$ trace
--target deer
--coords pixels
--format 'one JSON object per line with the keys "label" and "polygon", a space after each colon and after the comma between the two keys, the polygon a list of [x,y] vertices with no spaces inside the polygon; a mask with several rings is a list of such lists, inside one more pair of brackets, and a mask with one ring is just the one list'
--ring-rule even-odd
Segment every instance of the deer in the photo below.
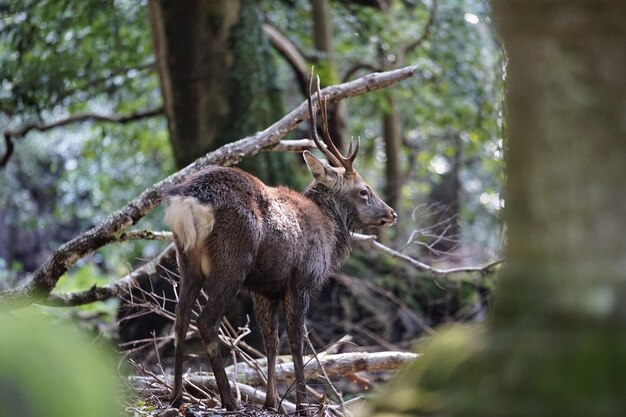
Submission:
{"label": "deer", "polygon": [[[179,184],[170,186],[164,193],[166,204],[165,220],[173,232],[180,277],[174,332],[175,345],[174,378],[171,400],[174,406],[182,403],[183,345],[192,313],[192,308],[201,289],[205,290],[208,299],[195,321],[214,374],[222,405],[229,411],[240,408],[231,390],[219,350],[219,326],[227,308],[241,289],[245,288],[252,294],[255,314],[262,336],[267,359],[267,392],[263,408],[279,410],[275,378],[275,364],[278,347],[278,311],[281,304],[286,322],[287,334],[294,365],[296,408],[299,414],[307,414],[303,351],[306,313],[311,297],[348,256],[351,248],[351,233],[365,228],[391,226],[397,221],[397,213],[381,199],[354,169],[353,163],[359,151],[359,139],[353,149],[351,144],[345,157],[335,146],[328,130],[327,101],[322,95],[317,77],[317,107],[312,103],[313,69],[310,74],[307,95],[311,139],[328,161],[321,160],[308,151],[302,153],[313,180],[302,194],[283,186],[271,188],[252,175],[237,168],[217,166],[204,168]],[[318,107],[320,111],[322,139],[318,135],[316,119]]]}

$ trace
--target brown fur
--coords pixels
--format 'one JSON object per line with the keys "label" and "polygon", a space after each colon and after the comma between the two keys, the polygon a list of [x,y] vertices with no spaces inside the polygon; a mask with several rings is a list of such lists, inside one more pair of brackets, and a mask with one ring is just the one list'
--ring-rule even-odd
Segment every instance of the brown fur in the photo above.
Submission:
{"label": "brown fur", "polygon": [[[350,248],[350,232],[366,227],[395,224],[396,214],[371,189],[353,168],[352,163],[358,152],[358,142],[353,152],[345,157],[335,148],[329,135],[325,115],[325,101],[321,99],[324,145],[317,136],[311,90],[312,78],[311,73],[308,98],[312,138],[332,164],[321,161],[305,150],[304,157],[315,181],[301,194],[284,187],[268,187],[255,177],[236,168],[208,167],[181,184],[164,191],[167,203],[166,218],[174,233],[181,276],[175,327],[175,373],[172,402],[179,403],[182,397],[183,344],[190,320],[192,307],[200,290],[206,288],[208,300],[197,320],[197,326],[205,346],[215,377],[223,406],[232,411],[238,407],[231,390],[218,349],[218,331],[223,313],[243,286],[253,292],[257,319],[263,334],[268,366],[268,386],[264,407],[277,409],[278,403],[275,386],[275,361],[278,347],[277,312],[281,301],[286,320],[289,343],[294,362],[297,410],[304,413],[305,393],[303,347],[304,319],[312,292],[317,290],[348,255]],[[318,100],[321,95],[318,79]]]}
{"label": "brown fur", "polygon": [[307,155],[307,162],[317,179],[302,195],[284,187],[268,187],[255,177],[235,168],[213,167],[207,168],[185,182],[166,191],[167,204],[166,219],[174,232],[181,278],[175,330],[176,336],[175,376],[173,400],[178,401],[182,394],[182,346],[189,322],[191,309],[201,288],[206,288],[209,299],[197,321],[217,382],[223,405],[230,410],[237,408],[218,351],[218,328],[225,310],[240,288],[245,287],[253,292],[258,322],[262,330],[268,358],[268,389],[265,408],[277,408],[278,402],[275,390],[274,365],[278,343],[276,316],[280,300],[283,304],[296,375],[298,406],[303,405],[305,398],[302,350],[304,317],[312,292],[318,289],[347,256],[350,246],[350,233],[361,227],[391,223],[395,220],[395,213],[373,194],[365,201],[359,190],[370,188],[358,177],[346,178],[342,171]]}

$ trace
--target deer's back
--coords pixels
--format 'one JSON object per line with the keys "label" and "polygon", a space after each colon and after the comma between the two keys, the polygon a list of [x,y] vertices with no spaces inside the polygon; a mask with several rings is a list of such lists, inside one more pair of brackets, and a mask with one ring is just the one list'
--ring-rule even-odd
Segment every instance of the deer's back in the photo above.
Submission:
{"label": "deer's back", "polygon": [[245,285],[252,290],[278,296],[290,285],[306,289],[319,287],[331,271],[334,240],[332,221],[320,211],[319,207],[309,199],[298,193],[285,187],[268,187],[255,177],[236,168],[210,167],[197,174],[188,181],[169,190],[168,194],[196,198],[201,204],[212,207],[214,224],[211,232],[207,238],[206,247],[213,259],[225,259],[236,267],[246,268]]}

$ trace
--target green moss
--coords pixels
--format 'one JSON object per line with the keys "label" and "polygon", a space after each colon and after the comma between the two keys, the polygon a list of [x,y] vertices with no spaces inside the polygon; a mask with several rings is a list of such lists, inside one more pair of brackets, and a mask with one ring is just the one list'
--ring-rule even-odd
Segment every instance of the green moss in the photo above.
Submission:
{"label": "green moss", "polygon": [[0,332],[3,336],[0,340],[0,417],[18,416],[35,417],[61,417],[70,416],[107,417],[120,415],[120,401],[118,394],[118,383],[115,373],[116,365],[98,346],[81,335],[76,330],[54,322],[49,319],[22,311],[11,316],[3,317],[0,321]]}
{"label": "green moss", "polygon": [[[281,90],[278,86],[275,76],[276,71],[275,64],[262,28],[262,17],[259,12],[256,2],[249,0],[242,0],[239,19],[231,33],[231,48],[234,59],[231,69],[229,113],[221,125],[216,140],[217,147],[247,136],[269,126],[284,113],[284,109]],[[258,176],[270,185],[285,184],[300,188],[304,186],[303,182],[298,180],[296,160],[292,155],[272,153],[264,153],[245,160],[239,165],[244,169]]]}
{"label": "green moss", "polygon": [[[621,382],[626,371],[626,335],[618,337],[602,328],[561,331],[556,330],[532,331],[522,333],[504,329],[492,330],[489,337],[482,329],[465,326],[458,326],[443,332],[424,348],[423,356],[406,369],[371,402],[370,414],[385,415],[493,416],[622,416],[626,389]],[[560,343],[553,343],[556,337]]]}
{"label": "green moss", "polygon": [[336,67],[330,60],[326,59],[319,59],[315,64],[315,69],[316,75],[320,77],[320,82],[323,83],[323,86],[327,86],[337,84],[341,82],[340,77],[338,76]]}

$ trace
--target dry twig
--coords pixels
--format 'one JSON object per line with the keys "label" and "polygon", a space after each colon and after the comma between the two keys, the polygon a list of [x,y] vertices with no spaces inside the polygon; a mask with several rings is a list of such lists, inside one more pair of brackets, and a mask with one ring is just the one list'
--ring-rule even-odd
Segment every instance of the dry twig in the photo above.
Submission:
{"label": "dry twig", "polygon": [[481,275],[486,275],[490,273],[505,261],[503,260],[497,260],[482,266],[472,266],[444,269],[440,269],[427,264],[390,248],[376,240],[376,236],[370,235],[366,235],[355,233],[353,236],[353,240],[364,246],[368,246],[407,263],[418,270],[428,272],[438,276],[444,276],[461,273],[477,273]]}

